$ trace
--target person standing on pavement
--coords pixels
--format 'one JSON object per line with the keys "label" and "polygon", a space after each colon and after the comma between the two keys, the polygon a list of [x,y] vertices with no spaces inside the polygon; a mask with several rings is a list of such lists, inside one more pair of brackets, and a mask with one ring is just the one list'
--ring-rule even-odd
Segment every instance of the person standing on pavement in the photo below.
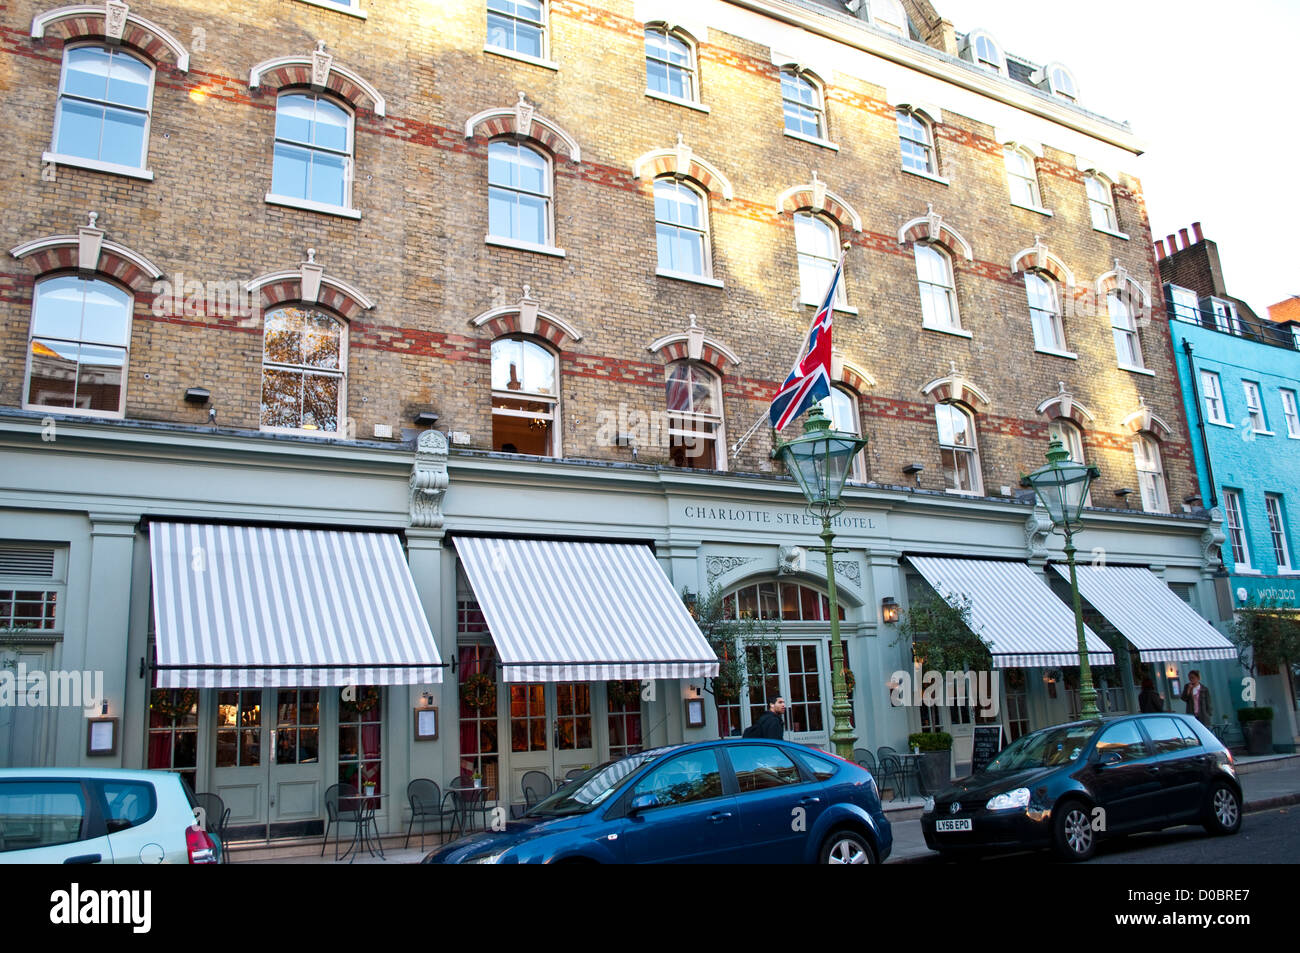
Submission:
{"label": "person standing on pavement", "polygon": [[1200,680],[1200,674],[1198,670],[1190,670],[1188,674],[1188,683],[1184,688],[1180,698],[1186,703],[1186,713],[1195,717],[1203,724],[1207,726],[1211,723],[1211,713],[1210,694],[1208,689]]}
{"label": "person standing on pavement", "polygon": [[1151,678],[1144,678],[1141,685],[1141,690],[1138,696],[1140,713],[1155,713],[1164,711],[1164,701],[1156,690]]}
{"label": "person standing on pavement", "polygon": [[760,718],[746,733],[746,737],[765,738],[779,740],[783,740],[784,734],[784,713],[786,709],[786,704],[783,698],[779,697],[771,703],[768,709]]}

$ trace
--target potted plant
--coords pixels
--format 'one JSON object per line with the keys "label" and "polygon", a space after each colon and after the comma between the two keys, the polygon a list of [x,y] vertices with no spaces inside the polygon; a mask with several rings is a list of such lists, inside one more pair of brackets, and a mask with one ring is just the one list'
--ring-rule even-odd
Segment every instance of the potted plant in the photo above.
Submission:
{"label": "potted plant", "polygon": [[920,732],[909,735],[907,744],[914,752],[918,751],[922,756],[919,760],[920,779],[925,791],[932,793],[946,787],[951,779],[951,752],[953,744],[952,736],[946,732]]}
{"label": "potted plant", "polygon": [[482,784],[482,777],[480,771],[476,770],[472,773],[472,779],[473,787],[477,788],[481,788]]}
{"label": "potted plant", "polygon": [[1273,709],[1267,706],[1239,708],[1237,714],[1249,756],[1273,754],[1272,729]]}

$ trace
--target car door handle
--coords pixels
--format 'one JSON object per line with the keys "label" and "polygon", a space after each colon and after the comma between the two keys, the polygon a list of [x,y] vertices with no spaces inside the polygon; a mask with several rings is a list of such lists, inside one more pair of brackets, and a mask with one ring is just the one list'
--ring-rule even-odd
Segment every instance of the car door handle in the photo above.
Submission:
{"label": "car door handle", "polygon": [[70,857],[65,860],[63,864],[96,864],[102,862],[102,855],[98,853],[93,854],[87,854]]}
{"label": "car door handle", "polygon": [[715,824],[720,823],[733,817],[732,812],[715,812],[709,816],[710,822]]}
{"label": "car door handle", "polygon": [[799,802],[800,806],[820,803],[820,798],[816,796],[809,796],[801,799]]}

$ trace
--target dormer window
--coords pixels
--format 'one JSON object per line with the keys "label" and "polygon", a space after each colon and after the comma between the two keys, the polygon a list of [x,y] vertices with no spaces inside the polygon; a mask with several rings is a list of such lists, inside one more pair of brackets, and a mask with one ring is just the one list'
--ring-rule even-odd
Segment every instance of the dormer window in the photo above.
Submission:
{"label": "dormer window", "polygon": [[1069,70],[1058,64],[1048,68],[1047,73],[1049,90],[1052,94],[1072,103],[1077,102],[1077,88],[1073,77]]}
{"label": "dormer window", "polygon": [[871,22],[878,27],[905,35],[907,34],[908,19],[901,3],[897,0],[870,0],[869,6]]}
{"label": "dormer window", "polygon": [[1006,72],[1005,60],[999,46],[989,33],[981,31],[970,33],[967,39],[968,49],[968,58],[977,66],[1005,76]]}

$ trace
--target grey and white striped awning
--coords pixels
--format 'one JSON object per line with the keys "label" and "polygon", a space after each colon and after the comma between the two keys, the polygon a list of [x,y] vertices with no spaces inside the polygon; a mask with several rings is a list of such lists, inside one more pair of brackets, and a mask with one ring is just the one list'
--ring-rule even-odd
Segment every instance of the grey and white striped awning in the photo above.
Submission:
{"label": "grey and white striped awning", "polygon": [[[992,645],[991,651],[995,668],[1026,667],[1049,667],[1080,664],[1074,611],[1053,593],[1045,581],[1024,563],[969,559],[910,556],[909,561],[950,605],[963,595],[969,597],[974,631]],[[1113,665],[1113,653],[1100,637],[1085,626],[1085,638],[1091,665]]]}
{"label": "grey and white striped awning", "polygon": [[442,681],[441,660],[397,537],[393,534],[283,528],[154,522],[150,529],[158,688],[290,687],[421,684]]}
{"label": "grey and white striped awning", "polygon": [[499,653],[506,682],[572,681],[697,678],[717,675],[718,660],[647,545],[519,539],[457,537],[454,543]]}
{"label": "grey and white striped awning", "polygon": [[[1205,659],[1238,659],[1237,650],[1229,640],[1196,612],[1151,571],[1141,567],[1093,566],[1089,564],[1076,567],[1080,594],[1137,649],[1141,660],[1145,662]],[[1068,580],[1068,567],[1054,566],[1060,574]]]}

